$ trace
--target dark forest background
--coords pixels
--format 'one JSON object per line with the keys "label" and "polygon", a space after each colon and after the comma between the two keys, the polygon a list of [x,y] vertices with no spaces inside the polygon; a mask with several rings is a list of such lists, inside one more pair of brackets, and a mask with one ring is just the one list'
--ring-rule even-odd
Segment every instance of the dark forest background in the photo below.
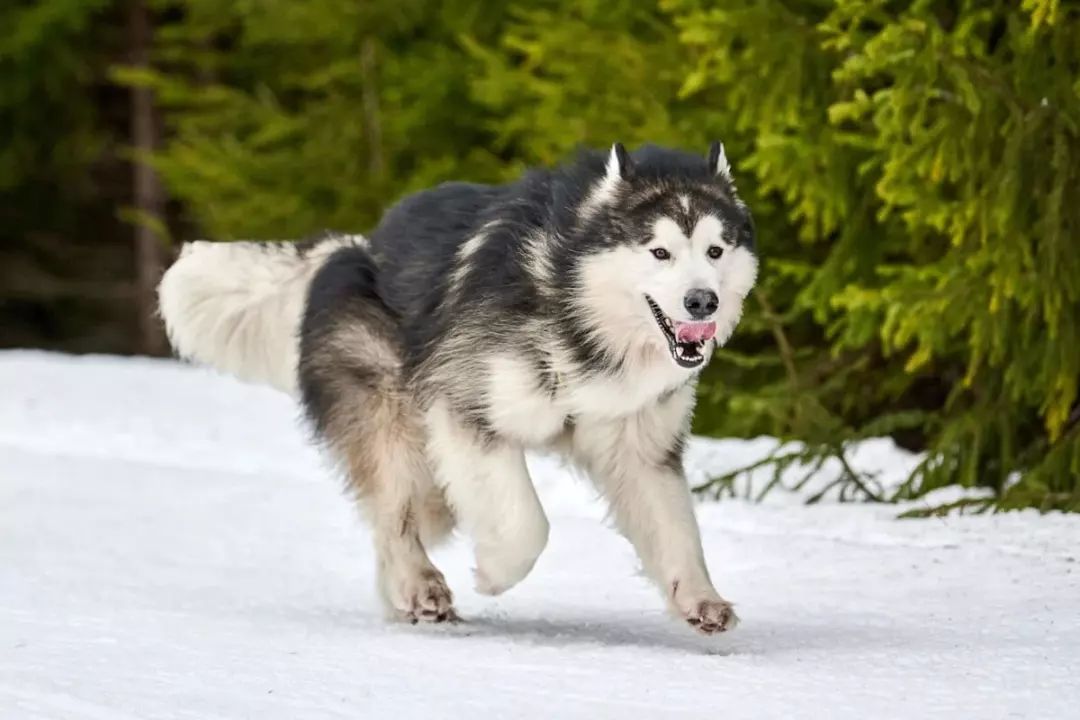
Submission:
{"label": "dark forest background", "polygon": [[[557,163],[580,145],[653,142],[700,150],[722,138],[759,227],[763,277],[734,341],[707,370],[696,430],[735,437],[766,433],[805,444],[769,459],[776,469],[840,459],[859,438],[888,435],[926,457],[904,488],[887,495],[852,470],[842,480],[852,498],[885,500],[916,496],[949,483],[990,487],[993,501],[965,501],[968,509],[1000,507],[1080,508],[1080,7],[1067,0],[889,2],[877,0],[604,1],[260,0],[226,3],[203,0],[7,0],[0,8],[0,346],[83,352],[167,354],[153,307],[155,282],[180,242],[197,237],[291,239],[329,228],[364,231],[397,196],[445,180],[501,181],[530,165]],[[702,492],[724,495],[731,477],[719,478]]]}

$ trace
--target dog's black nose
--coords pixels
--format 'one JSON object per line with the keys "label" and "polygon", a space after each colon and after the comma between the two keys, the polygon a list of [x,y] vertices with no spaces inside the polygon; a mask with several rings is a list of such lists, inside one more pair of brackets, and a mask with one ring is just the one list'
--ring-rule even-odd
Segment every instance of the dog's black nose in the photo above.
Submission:
{"label": "dog's black nose", "polygon": [[718,306],[718,298],[715,292],[706,289],[696,288],[690,290],[686,295],[684,299],[684,305],[687,310],[693,319],[703,319],[713,314],[716,310]]}

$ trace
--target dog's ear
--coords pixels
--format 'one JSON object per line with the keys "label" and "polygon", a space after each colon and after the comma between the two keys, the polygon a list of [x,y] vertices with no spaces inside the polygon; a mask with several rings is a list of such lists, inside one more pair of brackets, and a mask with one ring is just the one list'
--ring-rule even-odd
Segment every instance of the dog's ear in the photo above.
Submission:
{"label": "dog's ear", "polygon": [[708,166],[711,173],[715,175],[720,176],[728,180],[732,180],[730,164],[728,162],[723,144],[719,141],[714,141],[710,148],[708,156]]}
{"label": "dog's ear", "polygon": [[605,178],[605,183],[613,183],[618,180],[624,180],[629,178],[632,173],[632,163],[630,157],[622,143],[616,142],[612,146],[607,160]]}

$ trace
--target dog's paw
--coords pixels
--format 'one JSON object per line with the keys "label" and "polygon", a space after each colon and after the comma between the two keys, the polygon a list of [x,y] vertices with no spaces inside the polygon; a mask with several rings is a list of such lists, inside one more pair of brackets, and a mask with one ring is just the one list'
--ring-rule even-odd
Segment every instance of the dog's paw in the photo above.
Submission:
{"label": "dog's paw", "polygon": [[713,592],[695,594],[681,591],[677,581],[672,586],[671,602],[673,612],[698,632],[707,635],[725,632],[734,629],[739,621],[732,604]]}
{"label": "dog's paw", "polygon": [[542,525],[531,532],[520,532],[499,546],[495,547],[478,545],[475,550],[476,567],[474,571],[475,587],[478,593],[488,595],[499,595],[519,583],[530,573],[546,544],[548,535],[548,528],[546,518]]}
{"label": "dog's paw", "polygon": [[497,583],[491,579],[485,571],[480,568],[474,568],[473,573],[475,590],[478,594],[493,596],[501,594],[508,588],[503,584]]}
{"label": "dog's paw", "polygon": [[494,596],[504,593],[523,579],[531,567],[492,562],[489,557],[482,561],[478,556],[478,566],[473,570],[474,586],[477,593],[485,595]]}
{"label": "dog's paw", "polygon": [[529,557],[524,558],[504,553],[490,554],[478,552],[476,557],[477,565],[473,572],[476,591],[481,594],[493,596],[503,593],[524,579],[531,570],[535,562],[535,558]]}
{"label": "dog's paw", "polygon": [[390,598],[394,614],[398,619],[415,624],[419,622],[453,622],[459,619],[453,607],[453,595],[441,573],[435,570],[420,573],[401,582]]}
{"label": "dog's paw", "polygon": [[716,600],[704,600],[700,602],[689,612],[685,614],[685,619],[688,624],[702,634],[709,635],[727,631],[735,628],[739,621],[731,603],[722,599]]}

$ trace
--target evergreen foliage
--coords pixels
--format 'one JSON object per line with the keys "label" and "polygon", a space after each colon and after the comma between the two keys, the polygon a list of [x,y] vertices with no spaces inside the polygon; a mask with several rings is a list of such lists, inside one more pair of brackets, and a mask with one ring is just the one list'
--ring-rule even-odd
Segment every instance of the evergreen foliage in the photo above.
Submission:
{"label": "evergreen foliage", "polygon": [[125,124],[126,91],[107,83],[107,66],[121,60],[123,26],[113,0],[8,0],[0,5],[0,346],[43,345],[54,349],[130,352],[134,316],[123,280],[131,273],[130,244],[116,215],[118,205],[125,203],[126,171],[118,161],[113,111],[119,106],[121,129]]}
{"label": "evergreen foliage", "polygon": [[[784,210],[801,247],[771,246],[757,321],[771,325],[783,373],[776,369],[759,384],[716,382],[713,402],[765,430],[807,437],[817,455],[842,454],[845,441],[889,432],[929,452],[900,495],[918,495],[944,484],[989,485],[1005,506],[1080,509],[1080,413],[1076,404],[1080,362],[1080,234],[1080,134],[1080,37],[1075,6],[1066,12],[1055,3],[933,3],[839,2],[826,10],[795,12],[791,3],[745,3],[740,9],[719,11],[673,2],[685,40],[697,48],[698,65],[685,90],[716,86],[737,101],[737,126],[753,136],[753,149],[743,165],[761,182],[757,192],[783,198]],[[774,353],[730,351],[728,377],[761,376],[762,362]],[[745,32],[750,15],[759,26],[776,28],[785,53],[755,44]],[[799,78],[775,97],[761,90],[771,77]],[[744,77],[764,68],[754,84]],[[732,41],[716,45],[708,40],[720,36]]]}
{"label": "evergreen foliage", "polygon": [[[713,138],[724,139],[743,195],[756,213],[763,264],[761,281],[733,343],[715,358],[703,382],[696,430],[716,435],[770,435],[803,441],[803,449],[770,459],[776,469],[845,457],[845,447],[862,437],[890,435],[903,445],[926,452],[926,460],[894,498],[849,469],[841,480],[849,497],[882,500],[917,496],[948,483],[991,487],[998,507],[1080,508],[1080,6],[1059,0],[890,2],[885,0],[608,0],[446,0],[267,0],[251,3],[160,0],[154,73],[116,67],[115,81],[155,87],[170,140],[153,161],[186,214],[176,236],[291,238],[328,228],[363,230],[399,195],[449,179],[496,181],[514,177],[527,165],[556,163],[580,145],[653,142],[703,150]],[[95,4],[49,0],[44,6],[72,5],[71,26]],[[731,478],[718,478],[701,491],[721,495]],[[76,124],[57,139],[82,148]],[[1,84],[0,114],[18,91]],[[0,43],[0,58],[16,54],[17,38]]]}

